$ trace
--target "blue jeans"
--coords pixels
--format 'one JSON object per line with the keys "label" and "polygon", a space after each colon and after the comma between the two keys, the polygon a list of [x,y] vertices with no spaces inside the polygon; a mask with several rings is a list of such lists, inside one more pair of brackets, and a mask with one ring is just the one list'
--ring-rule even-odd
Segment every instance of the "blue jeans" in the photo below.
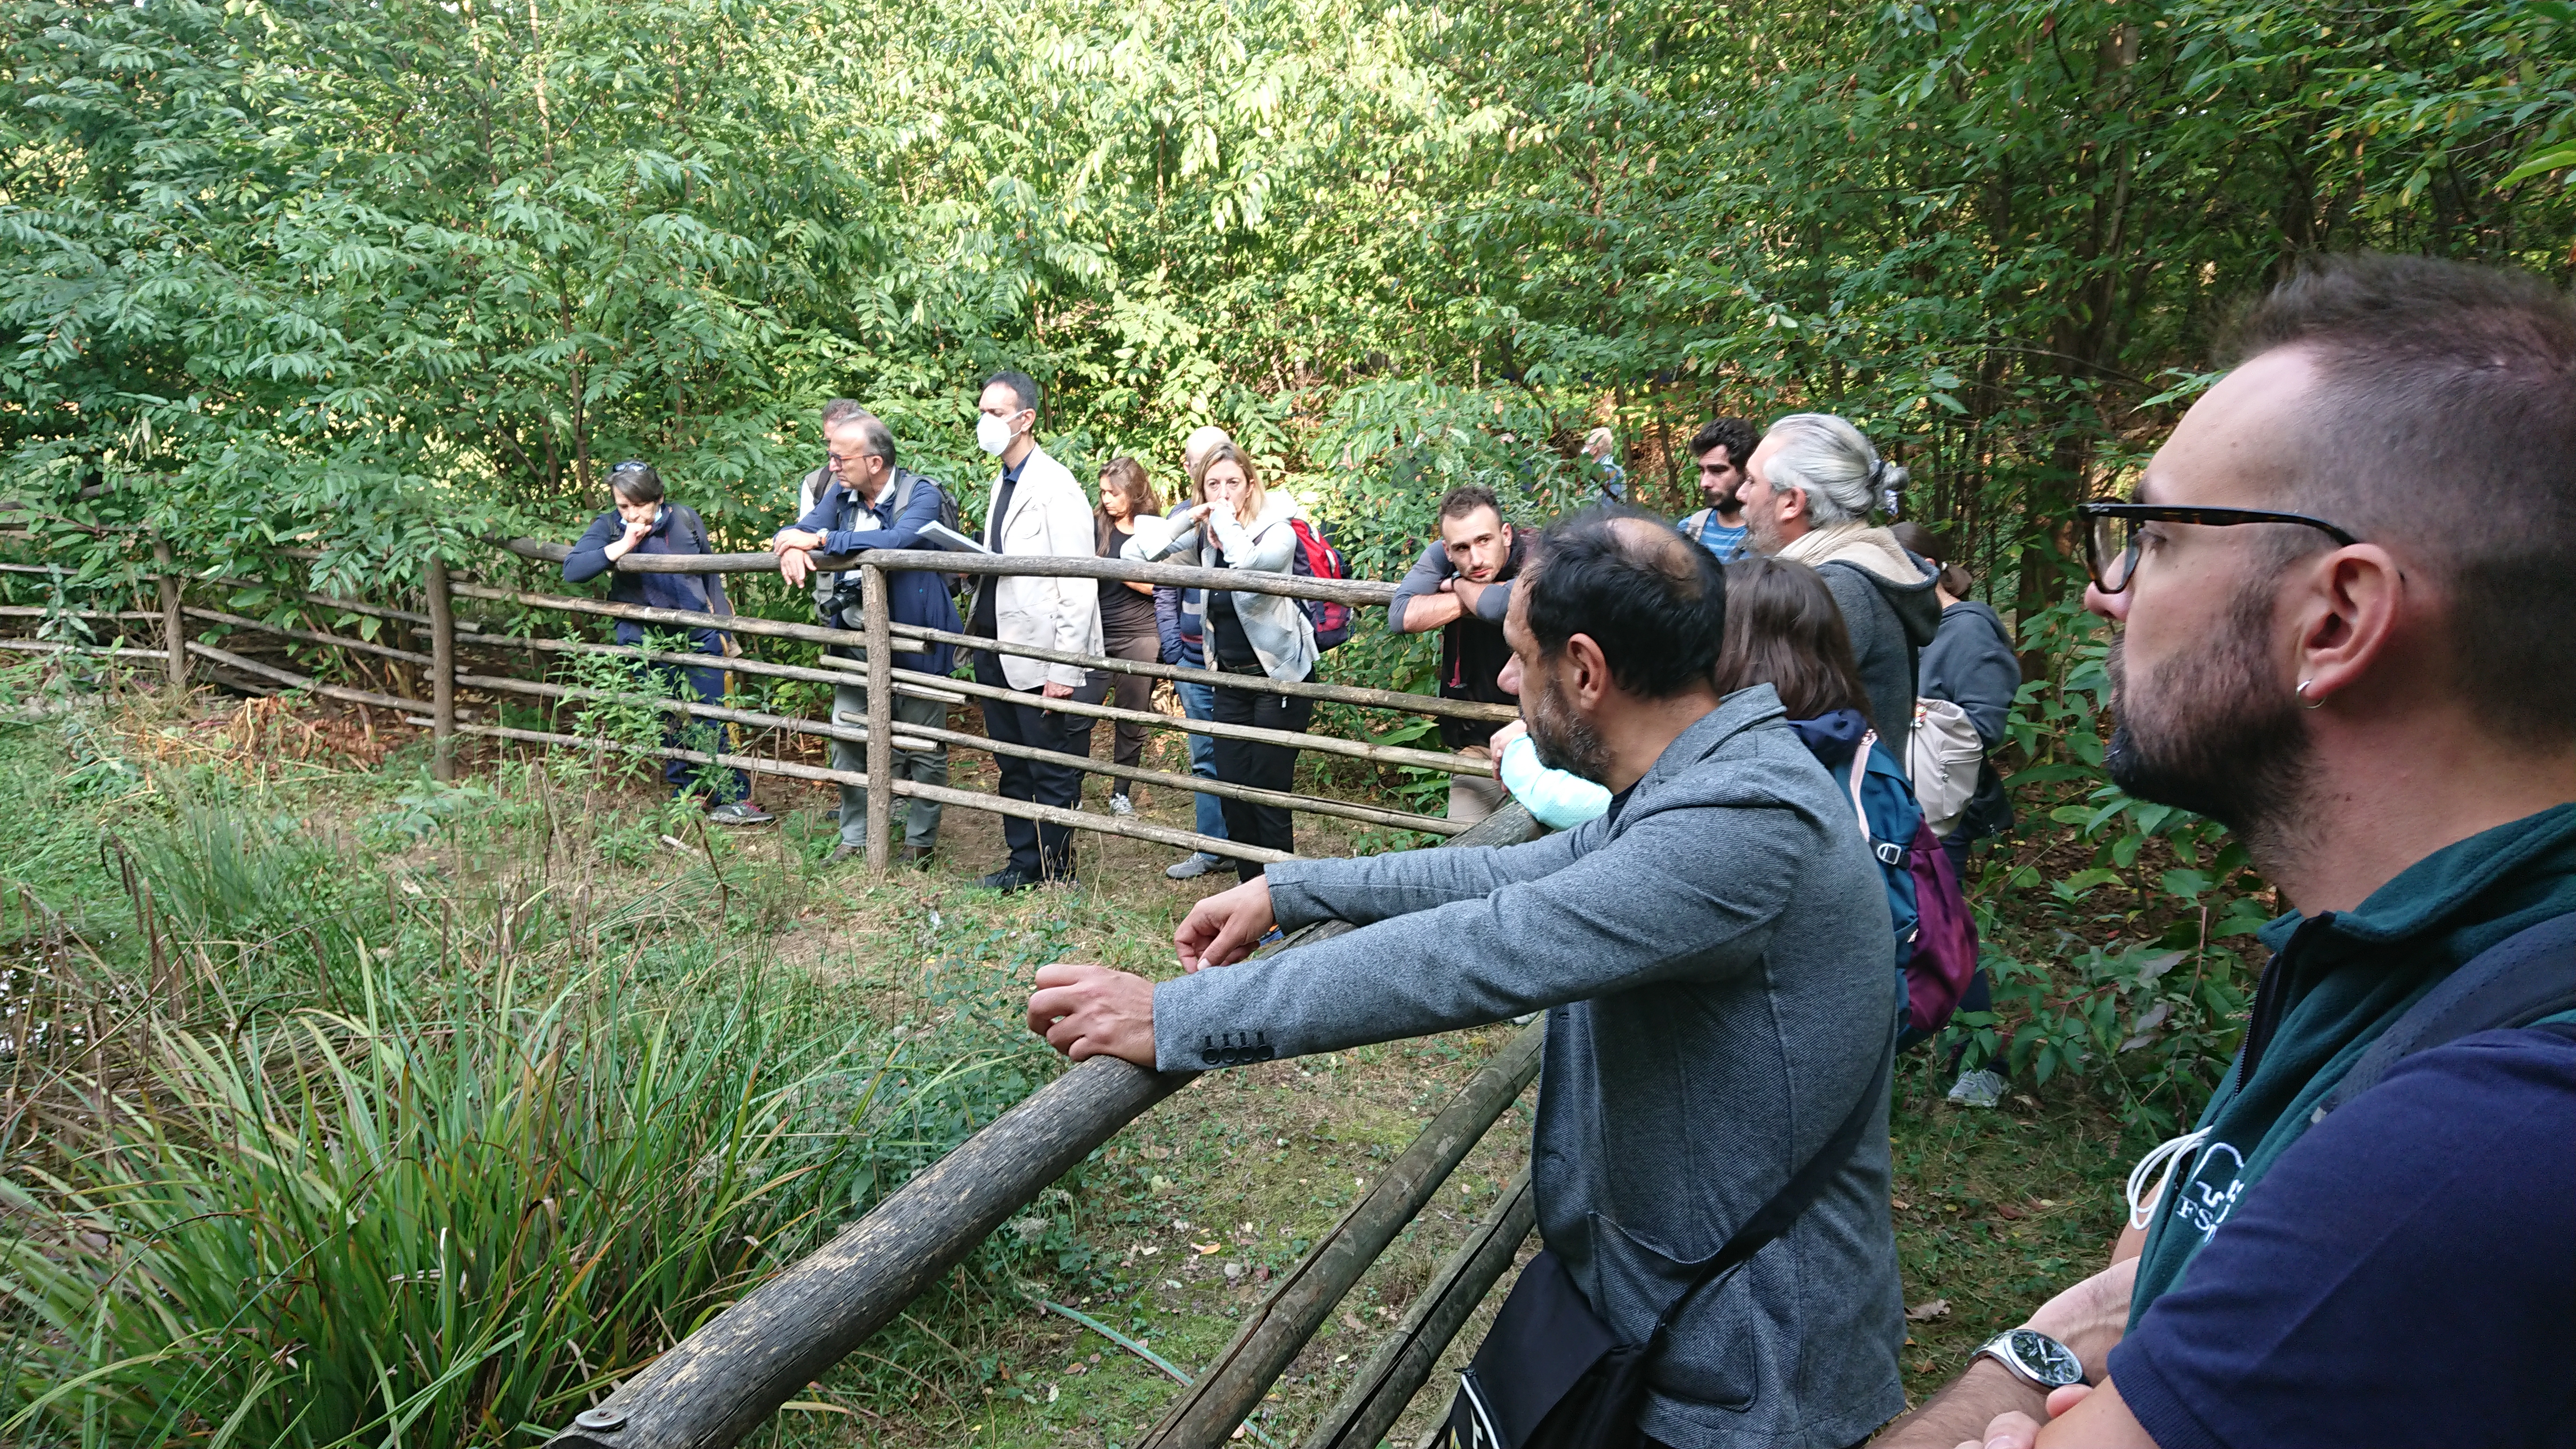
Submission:
{"label": "blue jeans", "polygon": [[[1202,721],[1213,720],[1215,689],[1212,685],[1175,680],[1175,688],[1187,719]],[[1218,838],[1228,838],[1220,797],[1204,793],[1195,795],[1195,831],[1202,835]],[[1192,774],[1211,779],[1218,778],[1215,763],[1215,741],[1209,736],[1194,733],[1187,736]]]}

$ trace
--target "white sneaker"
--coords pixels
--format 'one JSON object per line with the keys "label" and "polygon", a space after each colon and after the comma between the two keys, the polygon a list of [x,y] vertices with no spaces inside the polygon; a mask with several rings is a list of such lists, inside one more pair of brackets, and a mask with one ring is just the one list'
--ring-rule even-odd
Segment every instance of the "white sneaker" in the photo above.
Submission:
{"label": "white sneaker", "polygon": [[1122,817],[1132,817],[1135,813],[1129,794],[1118,792],[1110,796],[1109,803],[1111,811],[1114,815]]}
{"label": "white sneaker", "polygon": [[710,822],[725,825],[745,826],[770,822],[775,818],[747,800],[722,804],[708,811],[706,817]]}
{"label": "white sneaker", "polygon": [[2005,1090],[2005,1080],[1997,1073],[1987,1068],[1961,1074],[1945,1097],[1948,1102],[1965,1107],[1990,1109],[1997,1106]]}
{"label": "white sneaker", "polygon": [[1165,873],[1168,879],[1187,880],[1202,876],[1222,863],[1219,857],[1203,852],[1196,852],[1167,867]]}

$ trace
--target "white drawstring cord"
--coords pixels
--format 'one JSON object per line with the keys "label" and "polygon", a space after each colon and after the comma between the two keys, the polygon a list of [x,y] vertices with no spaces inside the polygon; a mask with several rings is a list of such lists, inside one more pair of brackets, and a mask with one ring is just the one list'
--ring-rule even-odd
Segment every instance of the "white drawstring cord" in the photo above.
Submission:
{"label": "white drawstring cord", "polygon": [[[2204,1146],[2214,1129],[2202,1128],[2164,1142],[2145,1155],[2129,1173],[2125,1190],[2131,1228],[2143,1230],[2147,1227],[2154,1210],[2184,1158]],[[2161,1166],[2162,1172],[2145,1196],[2141,1196],[2141,1184]]]}

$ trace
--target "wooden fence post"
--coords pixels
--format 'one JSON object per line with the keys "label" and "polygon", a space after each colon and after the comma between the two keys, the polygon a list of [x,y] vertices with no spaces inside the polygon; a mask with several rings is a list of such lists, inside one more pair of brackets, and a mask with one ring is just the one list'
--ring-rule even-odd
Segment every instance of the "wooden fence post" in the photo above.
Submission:
{"label": "wooden fence post", "polygon": [[167,655],[167,671],[172,691],[183,694],[187,686],[187,655],[182,608],[182,590],[175,569],[173,554],[166,540],[156,535],[153,540],[153,553],[158,570],[157,581]]}
{"label": "wooden fence post", "polygon": [[892,748],[892,643],[885,571],[863,560],[860,564],[867,681],[867,736],[865,744],[867,863],[871,876],[882,877],[888,872],[890,851],[888,840],[893,803]]}
{"label": "wooden fence post", "polygon": [[455,709],[455,636],[449,580],[445,561],[434,554],[426,564],[425,585],[432,637],[433,777],[444,783],[454,779]]}

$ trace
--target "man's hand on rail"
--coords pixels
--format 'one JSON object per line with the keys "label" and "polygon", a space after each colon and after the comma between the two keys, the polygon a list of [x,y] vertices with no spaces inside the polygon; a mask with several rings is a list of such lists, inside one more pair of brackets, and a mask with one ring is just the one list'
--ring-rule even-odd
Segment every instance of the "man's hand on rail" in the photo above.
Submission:
{"label": "man's hand on rail", "polygon": [[824,535],[808,530],[788,528],[782,530],[773,538],[770,549],[780,560],[781,573],[791,586],[800,586],[811,569],[811,551],[822,547],[826,541]]}
{"label": "man's hand on rail", "polygon": [[1115,1056],[1151,1069],[1156,1062],[1152,1007],[1154,986],[1141,977],[1096,964],[1059,962],[1039,968],[1028,1008],[1028,1026],[1075,1062],[1097,1055]]}
{"label": "man's hand on rail", "polygon": [[1276,923],[1266,879],[1255,877],[1232,888],[1200,900],[1173,933],[1179,963],[1185,972],[1230,965],[1245,959]]}

